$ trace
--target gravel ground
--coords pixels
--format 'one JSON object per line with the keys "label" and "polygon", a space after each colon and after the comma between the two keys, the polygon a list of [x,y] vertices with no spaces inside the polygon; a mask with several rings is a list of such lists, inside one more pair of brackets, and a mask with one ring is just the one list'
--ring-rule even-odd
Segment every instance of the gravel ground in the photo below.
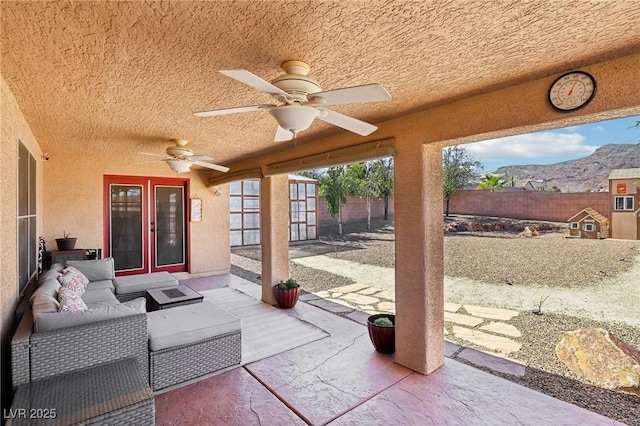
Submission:
{"label": "gravel ground", "polygon": [[[535,238],[519,238],[517,232],[459,232],[445,234],[445,275],[496,285],[507,285],[508,280],[514,288],[556,288],[560,291],[588,292],[621,278],[640,261],[640,241],[567,239],[563,224],[558,224],[561,231],[545,232]],[[516,340],[522,344],[522,349],[508,356],[527,364],[527,374],[521,378],[493,373],[510,380],[630,425],[640,426],[640,398],[595,387],[579,379],[558,360],[555,354],[555,345],[561,340],[563,332],[589,327],[601,327],[634,346],[640,347],[640,332],[638,328],[625,323],[546,312],[542,304],[544,315],[535,315],[525,310],[508,322],[523,332],[523,336]],[[292,246],[290,257],[324,254],[328,256],[377,266],[394,267],[394,241],[393,226],[388,222],[374,222],[371,232],[362,225],[352,226],[345,235],[324,234],[318,243]],[[354,283],[349,278],[298,265],[291,262],[291,275],[299,281],[305,291],[316,292]],[[232,273],[258,284],[260,251],[253,249],[235,249],[232,255]],[[464,346],[475,347],[470,342],[455,339],[450,332],[448,339]],[[482,218],[453,217],[448,221],[482,221]],[[637,308],[630,307],[631,311],[640,315]],[[521,223],[523,228],[534,223]]]}

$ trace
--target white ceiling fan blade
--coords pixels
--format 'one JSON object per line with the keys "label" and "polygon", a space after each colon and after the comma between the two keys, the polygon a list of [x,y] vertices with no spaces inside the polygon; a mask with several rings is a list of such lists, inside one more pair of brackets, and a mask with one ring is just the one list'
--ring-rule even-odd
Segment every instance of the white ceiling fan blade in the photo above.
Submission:
{"label": "white ceiling fan blade", "polygon": [[377,126],[365,122],[325,108],[319,108],[322,112],[318,117],[319,119],[337,126],[363,136],[366,136],[377,130]]}
{"label": "white ceiling fan blade", "polygon": [[390,100],[391,97],[384,87],[378,84],[369,84],[367,85],[350,87],[320,92],[309,95],[312,100],[315,97],[322,97],[325,101],[325,105],[331,105],[353,103],[359,103],[374,102]]}
{"label": "white ceiling fan blade", "polygon": [[219,71],[225,75],[264,92],[268,93],[277,98],[281,96],[289,97],[289,95],[284,91],[273,85],[267,81],[244,69],[227,69]]}
{"label": "white ceiling fan blade", "polygon": [[198,161],[193,161],[194,164],[200,166],[214,170],[220,171],[223,172],[228,172],[229,168],[227,167],[215,164]]}
{"label": "white ceiling fan blade", "polygon": [[291,132],[285,129],[280,126],[277,126],[277,128],[274,140],[276,142],[283,142],[291,140],[294,138],[294,134]]}
{"label": "white ceiling fan blade", "polygon": [[271,104],[259,104],[261,105],[256,105],[237,107],[205,111],[195,112],[194,115],[201,117],[208,117],[222,115],[232,114],[239,113],[256,111],[276,106]]}
{"label": "white ceiling fan blade", "polygon": [[199,161],[208,161],[213,160],[213,158],[203,155],[193,155],[189,157],[190,160]]}

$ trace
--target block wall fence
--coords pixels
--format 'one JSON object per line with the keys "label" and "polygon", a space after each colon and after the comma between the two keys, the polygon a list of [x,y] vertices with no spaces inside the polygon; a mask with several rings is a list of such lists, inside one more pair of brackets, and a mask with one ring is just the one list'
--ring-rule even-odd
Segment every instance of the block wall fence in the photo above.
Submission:
{"label": "block wall fence", "polygon": [[[517,219],[549,221],[554,222],[565,222],[583,209],[589,207],[594,209],[606,217],[610,219],[610,201],[608,192],[557,193],[553,192],[519,190],[515,191],[499,191],[495,192],[475,190],[465,190],[457,193],[450,199],[450,214],[504,217]],[[367,220],[366,198],[348,197],[348,201],[342,210],[344,223],[362,222]],[[318,196],[318,205],[319,225],[330,225],[338,223],[338,218],[332,218],[327,211],[326,197]],[[380,199],[375,199],[372,205],[371,219],[382,219],[384,215],[384,201]],[[389,215],[392,220],[394,213],[393,196],[389,200]]]}

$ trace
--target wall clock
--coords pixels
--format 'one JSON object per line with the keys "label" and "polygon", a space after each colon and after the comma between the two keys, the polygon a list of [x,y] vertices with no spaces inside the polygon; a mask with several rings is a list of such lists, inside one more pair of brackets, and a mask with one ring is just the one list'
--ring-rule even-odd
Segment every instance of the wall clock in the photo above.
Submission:
{"label": "wall clock", "polygon": [[567,112],[574,111],[583,107],[589,103],[593,98],[596,92],[596,82],[593,76],[586,72],[580,71],[573,71],[564,74],[557,78],[551,86],[548,95],[551,105],[556,109],[563,112]]}

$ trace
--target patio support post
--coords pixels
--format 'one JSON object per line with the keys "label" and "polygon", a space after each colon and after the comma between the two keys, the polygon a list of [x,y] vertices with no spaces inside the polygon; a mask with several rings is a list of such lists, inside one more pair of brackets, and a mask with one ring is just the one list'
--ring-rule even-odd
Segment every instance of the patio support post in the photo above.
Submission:
{"label": "patio support post", "polygon": [[444,364],[444,280],[443,193],[442,180],[443,176],[441,147],[435,144],[427,145],[417,142],[411,142],[404,139],[396,143],[394,205],[395,213],[395,239],[396,343],[395,362],[423,374],[429,374]]}
{"label": "patio support post", "polygon": [[262,302],[272,305],[276,304],[273,288],[274,285],[289,278],[289,256],[288,252],[289,234],[288,228],[289,222],[289,197],[288,174],[261,178],[260,193],[260,222],[261,232]]}

